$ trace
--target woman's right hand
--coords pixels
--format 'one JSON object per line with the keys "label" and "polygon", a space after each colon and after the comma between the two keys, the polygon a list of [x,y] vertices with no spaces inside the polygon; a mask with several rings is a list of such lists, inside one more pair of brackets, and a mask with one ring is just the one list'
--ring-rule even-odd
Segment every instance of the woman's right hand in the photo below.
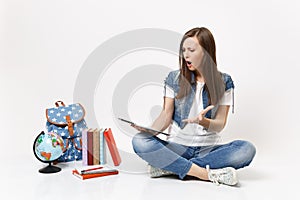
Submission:
{"label": "woman's right hand", "polygon": [[202,125],[201,124],[201,122],[204,120],[205,116],[206,113],[213,108],[215,107],[212,105],[209,106],[200,112],[198,116],[196,117],[185,119],[181,120],[184,122],[189,123],[194,123]]}

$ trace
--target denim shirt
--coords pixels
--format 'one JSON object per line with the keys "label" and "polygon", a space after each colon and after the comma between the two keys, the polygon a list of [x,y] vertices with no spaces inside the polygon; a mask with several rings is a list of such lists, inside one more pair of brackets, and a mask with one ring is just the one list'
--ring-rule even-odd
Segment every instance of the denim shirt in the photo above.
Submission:
{"label": "denim shirt", "polygon": [[[186,122],[182,122],[183,119],[187,119],[189,115],[195,95],[196,89],[196,83],[195,79],[194,74],[192,74],[191,81],[191,87],[192,89],[190,93],[186,96],[180,99],[175,98],[174,111],[173,115],[173,119],[178,125],[181,129],[183,129],[187,123]],[[175,70],[170,72],[165,80],[165,95],[166,93],[166,86],[170,87],[175,92],[175,96],[177,96],[180,87],[179,86],[179,78],[180,72],[179,70]],[[225,73],[221,73],[223,81],[224,81],[225,85],[225,91],[229,90],[230,88],[234,89],[234,85],[230,75],[229,75]],[[210,105],[209,104],[208,93],[206,89],[204,87],[202,94],[203,105],[203,109]],[[205,116],[206,118],[213,119],[218,108],[218,106],[215,106],[212,110],[208,111]]]}

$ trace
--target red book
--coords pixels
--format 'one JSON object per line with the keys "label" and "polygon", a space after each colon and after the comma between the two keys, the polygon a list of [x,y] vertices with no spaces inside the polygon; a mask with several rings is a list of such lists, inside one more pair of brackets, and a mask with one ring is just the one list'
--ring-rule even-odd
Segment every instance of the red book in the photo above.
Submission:
{"label": "red book", "polygon": [[114,170],[107,172],[96,173],[88,174],[83,174],[79,173],[76,169],[72,171],[72,174],[79,178],[83,180],[93,178],[101,177],[110,175],[114,175],[120,173],[116,170]]}
{"label": "red book", "polygon": [[95,130],[89,129],[87,133],[87,164],[89,165],[93,165],[93,135],[94,131]]}
{"label": "red book", "polygon": [[113,161],[115,166],[118,166],[121,162],[121,158],[115,142],[111,129],[109,128],[104,131],[104,136],[109,150]]}

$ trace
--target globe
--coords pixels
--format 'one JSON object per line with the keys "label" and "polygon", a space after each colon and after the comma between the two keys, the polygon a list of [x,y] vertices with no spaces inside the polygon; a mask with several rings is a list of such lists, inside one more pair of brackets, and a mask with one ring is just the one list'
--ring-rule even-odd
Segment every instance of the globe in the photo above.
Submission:
{"label": "globe", "polygon": [[53,173],[61,171],[59,167],[51,165],[51,163],[58,159],[63,153],[64,145],[64,143],[62,137],[55,133],[51,132],[45,133],[43,130],[36,138],[33,145],[33,149],[35,157],[40,161],[44,163],[48,163],[49,165],[39,170],[39,172],[44,173]]}

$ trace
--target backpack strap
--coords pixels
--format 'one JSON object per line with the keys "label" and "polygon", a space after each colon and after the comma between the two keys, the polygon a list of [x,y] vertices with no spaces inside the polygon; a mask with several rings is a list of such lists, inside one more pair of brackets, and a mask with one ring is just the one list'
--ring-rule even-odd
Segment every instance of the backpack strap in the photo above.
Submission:
{"label": "backpack strap", "polygon": [[66,141],[66,143],[63,149],[63,153],[65,153],[67,151],[69,144],[69,139],[68,138],[64,141]]}
{"label": "backpack strap", "polygon": [[70,115],[67,115],[66,118],[67,123],[68,127],[69,135],[72,137],[74,134],[73,124],[72,124]]}
{"label": "backpack strap", "polygon": [[82,140],[83,139],[79,138],[79,141],[81,148],[79,147],[78,146],[75,141],[75,138],[72,138],[72,141],[74,145],[77,150],[82,150]]}

